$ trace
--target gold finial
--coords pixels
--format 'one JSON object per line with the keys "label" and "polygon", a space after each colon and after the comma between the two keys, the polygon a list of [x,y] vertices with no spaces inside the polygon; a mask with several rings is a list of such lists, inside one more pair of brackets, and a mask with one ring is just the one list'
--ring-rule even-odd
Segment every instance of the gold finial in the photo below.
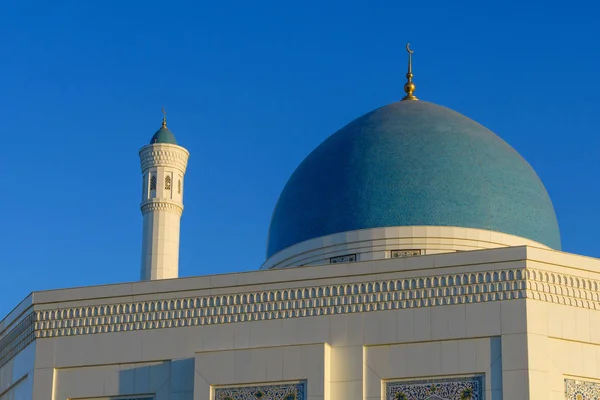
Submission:
{"label": "gold finial", "polygon": [[406,48],[409,56],[408,59],[408,71],[406,75],[407,81],[404,87],[404,91],[406,92],[406,96],[401,100],[418,100],[418,98],[413,95],[416,87],[412,80],[413,76],[412,71],[412,55],[414,51],[410,49],[410,43],[407,43]]}
{"label": "gold finial", "polygon": [[163,107],[161,110],[163,114],[163,116],[162,127],[166,129],[167,128],[166,119],[166,114],[167,114],[165,110],[164,109]]}

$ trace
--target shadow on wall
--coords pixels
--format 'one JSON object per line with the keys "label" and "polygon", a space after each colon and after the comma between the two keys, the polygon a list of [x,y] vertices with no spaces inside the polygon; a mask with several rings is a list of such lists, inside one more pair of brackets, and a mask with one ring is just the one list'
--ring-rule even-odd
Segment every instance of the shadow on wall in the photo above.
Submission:
{"label": "shadow on wall", "polygon": [[490,388],[486,387],[484,388],[486,392],[485,399],[489,396],[490,400],[502,400],[502,360],[501,337],[493,337],[490,341],[491,366],[485,373],[489,378]]}
{"label": "shadow on wall", "polygon": [[174,360],[151,363],[135,364],[122,364],[119,373],[119,396],[131,395],[136,400],[148,399],[159,400],[169,400],[174,398],[193,400],[194,358],[187,358]]}
{"label": "shadow on wall", "polygon": [[[119,396],[130,396],[136,400],[170,400],[174,399],[193,400],[195,358],[186,358],[152,363],[134,364],[122,364],[119,373]],[[493,337],[490,341],[490,351],[492,362],[490,368],[485,372],[486,378],[486,384],[484,388],[486,394],[485,398],[492,400],[502,400],[502,350],[500,337]]]}

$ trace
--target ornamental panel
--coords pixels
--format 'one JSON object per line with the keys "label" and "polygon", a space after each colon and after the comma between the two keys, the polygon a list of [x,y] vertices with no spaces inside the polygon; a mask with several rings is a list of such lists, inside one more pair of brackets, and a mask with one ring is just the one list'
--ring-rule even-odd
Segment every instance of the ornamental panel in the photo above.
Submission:
{"label": "ornamental panel", "polygon": [[346,255],[340,256],[330,258],[330,263],[342,263],[353,262],[357,260],[356,254],[350,254]]}
{"label": "ornamental panel", "polygon": [[306,390],[306,386],[305,382],[296,382],[292,383],[269,385],[239,386],[214,388],[214,400],[305,400]]}
{"label": "ornamental panel", "polygon": [[120,397],[111,397],[91,398],[86,398],[86,400],[155,400],[155,398],[146,396],[142,397],[122,396],[118,396]]}
{"label": "ornamental panel", "polygon": [[119,398],[114,398],[114,400],[154,400],[154,397],[117,397]]}
{"label": "ornamental panel", "polygon": [[565,379],[565,400],[600,400],[600,383],[596,382],[587,381],[570,379]]}
{"label": "ornamental panel", "polygon": [[483,400],[483,375],[476,376],[472,376],[452,378],[386,382],[386,400]]}
{"label": "ornamental panel", "polygon": [[392,250],[391,253],[391,258],[404,258],[409,257],[418,256],[422,255],[422,250],[418,249],[417,250],[413,249],[407,250],[409,249],[406,249],[402,250]]}

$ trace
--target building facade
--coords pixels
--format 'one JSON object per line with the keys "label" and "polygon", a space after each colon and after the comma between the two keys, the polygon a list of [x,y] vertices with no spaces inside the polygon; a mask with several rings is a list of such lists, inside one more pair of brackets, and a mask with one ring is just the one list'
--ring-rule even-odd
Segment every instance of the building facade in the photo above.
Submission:
{"label": "building facade", "polygon": [[0,400],[28,399],[45,400],[343,400],[600,400],[600,260],[560,251],[560,237],[552,203],[534,170],[503,140],[479,124],[447,108],[416,100],[410,60],[405,99],[364,115],[329,137],[300,164],[283,190],[272,216],[265,262],[257,272],[178,278],[179,219],[183,210],[183,181],[189,153],[177,143],[165,124],[141,150],[143,231],[142,280],[138,282],[32,293],[0,322]]}

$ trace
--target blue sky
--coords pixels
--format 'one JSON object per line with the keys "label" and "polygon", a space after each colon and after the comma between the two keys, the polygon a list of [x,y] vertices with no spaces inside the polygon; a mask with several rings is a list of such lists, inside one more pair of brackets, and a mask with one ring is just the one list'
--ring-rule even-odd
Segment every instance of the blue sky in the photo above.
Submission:
{"label": "blue sky", "polygon": [[264,261],[267,230],[272,210],[285,181],[304,157],[330,134],[358,116],[401,98],[406,64],[405,42],[410,41],[415,52],[414,69],[417,97],[452,108],[485,125],[506,140],[530,162],[545,183],[557,211],[565,251],[600,257],[597,228],[600,223],[598,174],[600,170],[599,148],[600,26],[597,22],[598,5],[593,2],[529,2],[359,1],[248,2],[244,1],[40,1],[8,1],[3,6],[0,75],[0,114],[4,144],[0,151],[4,193],[0,201],[4,214],[0,236],[0,316],[5,314],[31,291],[138,280],[141,253],[140,174],[138,151],[161,125],[161,107],[167,108],[170,128],[191,154],[186,181],[185,213],[182,220],[180,276],[256,270]]}

